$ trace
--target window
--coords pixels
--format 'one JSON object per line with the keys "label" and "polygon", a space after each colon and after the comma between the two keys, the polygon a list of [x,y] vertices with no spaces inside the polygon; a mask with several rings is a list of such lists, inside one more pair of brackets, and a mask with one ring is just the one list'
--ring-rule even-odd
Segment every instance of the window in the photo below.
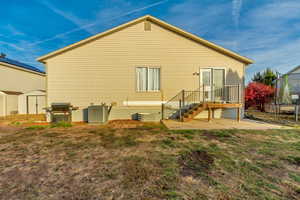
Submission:
{"label": "window", "polygon": [[137,66],[136,71],[137,90],[138,91],[159,91],[160,89],[160,68],[142,67],[138,67]]}

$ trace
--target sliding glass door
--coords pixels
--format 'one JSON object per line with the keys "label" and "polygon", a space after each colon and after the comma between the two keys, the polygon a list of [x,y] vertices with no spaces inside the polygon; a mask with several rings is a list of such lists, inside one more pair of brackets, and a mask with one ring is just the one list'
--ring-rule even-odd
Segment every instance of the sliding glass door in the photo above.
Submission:
{"label": "sliding glass door", "polygon": [[223,99],[224,95],[225,73],[225,69],[219,68],[200,68],[200,89],[201,87],[203,91],[204,89],[204,100],[206,101],[210,101],[221,102],[225,99]]}

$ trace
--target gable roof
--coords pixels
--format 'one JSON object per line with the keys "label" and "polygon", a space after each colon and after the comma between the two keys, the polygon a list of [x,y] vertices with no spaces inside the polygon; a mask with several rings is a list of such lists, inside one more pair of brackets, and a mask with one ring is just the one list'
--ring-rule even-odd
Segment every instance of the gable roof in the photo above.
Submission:
{"label": "gable roof", "polygon": [[19,61],[14,60],[4,57],[0,57],[0,64],[1,62],[4,63],[9,64],[14,66],[18,66],[16,67],[20,68],[36,72],[40,73],[45,74],[45,72],[37,68],[27,64],[19,62]]}
{"label": "gable roof", "polygon": [[300,65],[296,67],[289,71],[285,74],[283,75],[289,75],[296,71],[300,69]]}
{"label": "gable roof", "polygon": [[217,51],[228,56],[229,56],[246,64],[252,64],[254,61],[246,57],[240,55],[232,51],[215,44],[195,35],[185,31],[179,28],[165,22],[150,15],[146,15],[146,16],[141,17],[121,25],[106,31],[87,38],[78,42],[77,42],[65,47],[49,53],[43,56],[42,56],[37,59],[38,61],[43,62],[49,58],[53,57],[62,53],[80,46],[110,34],[123,29],[130,26],[140,22],[143,21],[149,21],[165,28],[182,36],[190,39],[201,44]]}

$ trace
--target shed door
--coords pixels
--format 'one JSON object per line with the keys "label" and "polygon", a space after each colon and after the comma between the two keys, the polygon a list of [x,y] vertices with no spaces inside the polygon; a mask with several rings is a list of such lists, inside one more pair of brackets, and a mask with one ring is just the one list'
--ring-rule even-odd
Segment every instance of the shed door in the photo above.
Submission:
{"label": "shed door", "polygon": [[35,96],[27,96],[27,113],[30,114],[37,114],[37,107],[36,109],[37,103],[37,97]]}
{"label": "shed door", "polygon": [[43,107],[44,109],[45,105],[45,96],[27,96],[27,113],[30,114],[39,114],[44,113]]}
{"label": "shed door", "polygon": [[38,109],[38,114],[45,113],[45,110],[44,109],[46,105],[46,99],[45,98],[47,97],[43,96],[37,96],[38,107],[37,111]]}

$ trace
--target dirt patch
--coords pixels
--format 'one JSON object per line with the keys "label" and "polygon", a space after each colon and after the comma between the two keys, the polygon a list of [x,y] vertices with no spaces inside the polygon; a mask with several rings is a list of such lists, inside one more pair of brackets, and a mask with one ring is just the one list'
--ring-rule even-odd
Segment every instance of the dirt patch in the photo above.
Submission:
{"label": "dirt patch", "polygon": [[21,127],[13,126],[6,125],[0,124],[0,138],[5,136],[7,135],[11,135],[9,134],[15,133],[22,129]]}
{"label": "dirt patch", "polygon": [[111,120],[113,121],[109,121],[107,125],[110,128],[135,128],[141,126],[143,126],[144,123],[139,121],[133,120]]}
{"label": "dirt patch", "polygon": [[9,115],[4,117],[0,117],[0,121],[8,121],[12,122],[19,121],[46,121],[46,115],[44,114],[17,114],[15,115]]}
{"label": "dirt patch", "polygon": [[179,159],[179,163],[181,167],[181,175],[186,176],[191,176],[196,177],[203,173],[207,174],[210,170],[212,167],[214,163],[214,158],[204,150],[196,150],[198,151],[193,151],[182,155]]}
{"label": "dirt patch", "polygon": [[202,134],[206,139],[211,140],[216,140],[219,138],[213,134],[212,134],[208,131],[204,131]]}

